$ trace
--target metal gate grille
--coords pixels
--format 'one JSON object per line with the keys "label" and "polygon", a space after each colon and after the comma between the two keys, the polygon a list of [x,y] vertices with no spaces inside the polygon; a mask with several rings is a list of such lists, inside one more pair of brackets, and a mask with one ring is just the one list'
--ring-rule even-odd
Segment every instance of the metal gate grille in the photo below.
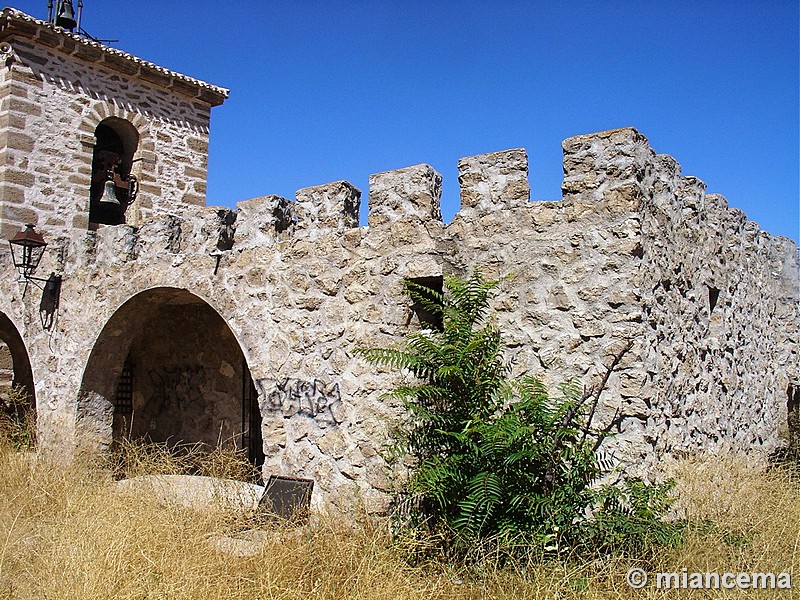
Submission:
{"label": "metal gate grille", "polygon": [[124,415],[130,415],[133,411],[133,369],[130,359],[130,355],[125,361],[119,380],[115,394],[114,407],[115,414]]}
{"label": "metal gate grille", "polygon": [[249,461],[259,468],[265,461],[261,429],[261,415],[258,403],[258,394],[247,364],[243,361],[242,431],[242,448],[247,451]]}

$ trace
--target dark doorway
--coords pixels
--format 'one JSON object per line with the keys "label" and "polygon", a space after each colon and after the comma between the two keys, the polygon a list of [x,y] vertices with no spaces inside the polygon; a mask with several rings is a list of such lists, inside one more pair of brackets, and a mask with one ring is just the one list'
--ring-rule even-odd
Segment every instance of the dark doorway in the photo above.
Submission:
{"label": "dark doorway", "polygon": [[93,402],[105,398],[113,415],[109,437],[142,439],[174,446],[193,445],[207,451],[220,446],[247,449],[252,461],[263,460],[263,451],[260,446],[261,431],[260,412],[250,387],[241,383],[252,379],[240,346],[224,319],[204,301],[185,290],[170,288],[157,288],[134,296],[119,309],[104,328],[91,354],[84,377],[81,397]]}
{"label": "dark doorway", "polygon": [[242,424],[242,449],[247,452],[249,461],[257,467],[261,467],[265,460],[263,448],[261,412],[258,403],[258,395],[255,384],[246,365],[243,363]]}
{"label": "dark doorway", "polygon": [[[4,314],[0,312],[0,409],[5,415],[20,424],[27,423],[31,426],[35,425],[36,413],[35,391],[31,366],[27,350],[22,338],[13,322]],[[33,437],[33,430],[28,432]]]}

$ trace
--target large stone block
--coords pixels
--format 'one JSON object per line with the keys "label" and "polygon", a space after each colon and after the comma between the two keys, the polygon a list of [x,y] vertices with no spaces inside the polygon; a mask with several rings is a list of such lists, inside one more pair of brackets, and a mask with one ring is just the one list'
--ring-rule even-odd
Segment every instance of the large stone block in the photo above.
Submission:
{"label": "large stone block", "polygon": [[482,211],[489,211],[525,205],[530,199],[530,189],[528,181],[528,159],[524,148],[514,149],[462,158],[458,162],[459,182],[461,189],[461,208],[475,208]]}
{"label": "large stone block", "polygon": [[280,238],[289,236],[294,230],[297,220],[293,203],[287,199],[276,195],[269,195],[237,203],[237,224],[235,238],[235,245],[239,248],[250,248],[265,245],[271,245]]}
{"label": "large stone block", "polygon": [[297,215],[297,230],[312,231],[320,231],[341,230],[358,227],[361,191],[345,180],[306,188],[297,191],[295,208]]}
{"label": "large stone block", "polygon": [[401,169],[371,175],[369,179],[369,207],[368,226],[379,227],[403,219],[415,219],[423,221],[436,220],[441,221],[440,199],[441,195],[441,175],[428,165],[422,164]]}
{"label": "large stone block", "polygon": [[647,164],[652,162],[654,154],[645,137],[633,128],[624,128],[568,138],[562,144],[563,152],[564,178],[562,184],[563,198],[568,201],[577,200],[585,202],[604,201],[607,191],[621,187],[641,184]]}

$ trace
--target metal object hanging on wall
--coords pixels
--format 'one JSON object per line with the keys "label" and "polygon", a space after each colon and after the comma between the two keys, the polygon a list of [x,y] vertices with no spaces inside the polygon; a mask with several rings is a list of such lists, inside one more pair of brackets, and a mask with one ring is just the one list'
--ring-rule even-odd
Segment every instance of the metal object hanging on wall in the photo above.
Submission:
{"label": "metal object hanging on wall", "polygon": [[[16,234],[9,242],[11,248],[12,260],[15,267],[21,274],[25,282],[24,296],[31,281],[45,293],[43,300],[47,299],[47,305],[53,309],[58,307],[62,277],[53,273],[46,279],[34,277],[33,274],[37,269],[45,251],[47,244],[42,235],[34,230],[34,224],[26,224],[26,229]],[[46,285],[40,286],[37,282],[41,282]]]}
{"label": "metal object hanging on wall", "polygon": [[122,206],[116,196],[116,186],[113,180],[107,180],[104,185],[104,189],[103,194],[99,201],[100,203],[109,204],[113,204],[118,206]]}
{"label": "metal object hanging on wall", "polygon": [[[112,172],[109,172],[108,178],[104,184],[103,194],[99,200],[100,203],[122,206],[122,204],[117,197],[117,189],[118,187],[113,178],[114,176]],[[139,190],[139,183],[137,178],[132,173],[125,176],[121,176],[121,180],[126,183],[126,204],[132,203],[135,199]]]}
{"label": "metal object hanging on wall", "polygon": [[16,234],[9,242],[11,248],[12,258],[15,267],[26,280],[30,278],[36,270],[47,246],[47,243],[41,234],[35,231],[33,224],[26,224],[26,229]]}

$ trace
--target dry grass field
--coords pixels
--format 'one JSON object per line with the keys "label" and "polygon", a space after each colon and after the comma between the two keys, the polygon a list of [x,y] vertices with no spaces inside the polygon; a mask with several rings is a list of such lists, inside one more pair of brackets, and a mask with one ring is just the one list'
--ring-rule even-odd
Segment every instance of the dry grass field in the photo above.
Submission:
{"label": "dry grass field", "polygon": [[[683,547],[661,552],[647,565],[620,556],[591,561],[554,562],[533,558],[527,563],[500,567],[490,562],[468,568],[439,563],[411,564],[405,559],[407,546],[390,536],[383,523],[356,516],[356,527],[341,519],[316,519],[312,525],[297,529],[270,528],[256,515],[206,507],[202,512],[160,503],[144,492],[120,493],[114,483],[114,468],[84,463],[62,468],[0,443],[0,599],[305,599],[463,599],[792,597],[792,591],[660,591],[649,585],[642,591],[631,590],[624,576],[633,565],[650,571],[791,572],[800,583],[800,483],[780,470],[765,471],[735,458],[680,462],[668,467],[678,482],[679,512],[697,523],[714,523],[691,535]],[[221,535],[237,536],[242,530],[268,528],[264,543],[254,556],[237,556],[220,550],[214,542]],[[128,456],[129,470],[140,473],[171,468],[164,457]],[[205,465],[208,472],[224,476],[225,467],[218,457]]]}

